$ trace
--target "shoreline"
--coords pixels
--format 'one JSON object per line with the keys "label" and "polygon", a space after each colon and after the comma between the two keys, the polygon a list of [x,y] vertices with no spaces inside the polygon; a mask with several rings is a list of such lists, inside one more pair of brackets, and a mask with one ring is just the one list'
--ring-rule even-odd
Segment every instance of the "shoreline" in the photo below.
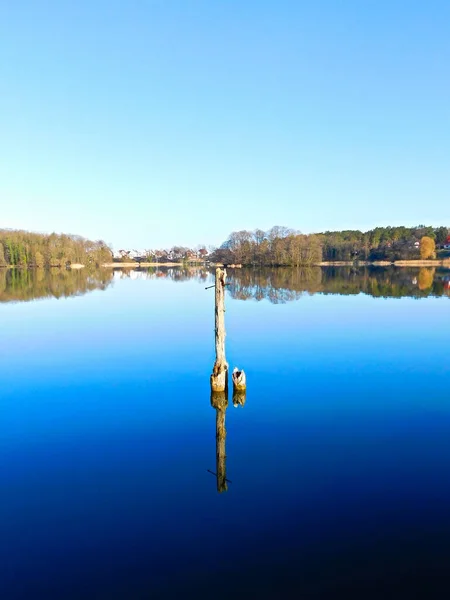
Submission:
{"label": "shoreline", "polygon": [[[450,258],[445,259],[415,260],[381,261],[323,261],[306,265],[300,265],[296,266],[288,265],[279,265],[275,266],[267,265],[229,265],[226,267],[232,269],[239,268],[300,268],[325,267],[333,266],[336,267],[365,267],[369,266],[376,267],[441,267],[450,269]],[[223,267],[223,264],[217,263],[211,263],[207,265],[201,263],[163,262],[165,263],[144,262],[140,263],[134,262],[129,263],[105,263],[95,268],[116,269],[156,268],[161,267],[210,268]],[[55,265],[50,267],[26,267],[11,265],[0,265],[0,269],[52,269],[81,270],[88,266],[77,262],[68,267]]]}
{"label": "shoreline", "polygon": [[196,263],[192,263],[172,262],[174,263],[166,262],[162,263],[148,262],[143,262],[139,263],[135,262],[128,263],[116,263],[112,262],[110,263],[105,263],[101,265],[101,268],[127,268],[150,267],[166,267],[199,266],[203,266]]}
{"label": "shoreline", "polygon": [[384,261],[323,261],[314,265],[315,266],[372,266],[387,267],[391,266],[402,267],[433,267],[440,266],[450,268],[450,258],[445,259],[434,259],[426,260],[416,259],[412,260]]}

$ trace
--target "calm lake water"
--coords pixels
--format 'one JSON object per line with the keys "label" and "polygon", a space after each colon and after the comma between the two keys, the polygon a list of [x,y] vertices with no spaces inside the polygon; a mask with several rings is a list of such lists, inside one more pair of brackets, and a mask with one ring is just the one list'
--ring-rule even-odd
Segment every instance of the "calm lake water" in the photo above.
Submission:
{"label": "calm lake water", "polygon": [[216,410],[211,406],[209,379],[214,360],[214,291],[204,289],[214,281],[208,271],[167,270],[135,272],[0,272],[1,367],[0,436],[0,595],[1,599],[90,600],[177,598],[387,598],[447,598],[450,565],[450,301],[450,270],[341,269],[230,271],[226,300],[227,360],[247,372],[248,388],[245,404],[234,407],[231,396],[225,415],[227,491],[218,494],[216,474]]}

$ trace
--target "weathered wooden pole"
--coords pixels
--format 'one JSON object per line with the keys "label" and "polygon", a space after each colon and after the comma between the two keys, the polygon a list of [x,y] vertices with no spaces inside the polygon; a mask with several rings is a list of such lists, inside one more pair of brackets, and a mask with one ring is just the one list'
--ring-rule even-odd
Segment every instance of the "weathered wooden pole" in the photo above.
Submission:
{"label": "weathered wooden pole", "polygon": [[228,384],[228,365],[226,361],[225,354],[225,298],[226,270],[217,267],[215,275],[215,346],[216,358],[212,374],[210,379],[212,391],[226,391]]}
{"label": "weathered wooden pole", "polygon": [[217,491],[220,493],[227,491],[226,464],[226,434],[225,419],[226,409],[228,405],[228,392],[227,390],[223,392],[211,392],[211,404],[216,410],[216,469]]}

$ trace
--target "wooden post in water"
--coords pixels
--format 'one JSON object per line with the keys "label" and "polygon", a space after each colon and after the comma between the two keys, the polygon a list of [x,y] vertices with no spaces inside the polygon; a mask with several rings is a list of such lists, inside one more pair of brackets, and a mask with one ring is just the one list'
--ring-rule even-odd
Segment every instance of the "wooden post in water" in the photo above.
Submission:
{"label": "wooden post in water", "polygon": [[226,464],[226,448],[225,450],[226,436],[225,419],[226,409],[228,405],[228,390],[221,392],[211,391],[211,404],[216,410],[216,468],[217,490],[220,493],[227,491]]}
{"label": "wooden post in water", "polygon": [[216,358],[212,374],[210,379],[212,391],[222,392],[226,390],[228,385],[228,365],[226,361],[225,354],[225,300],[226,270],[217,267],[215,275],[215,346]]}

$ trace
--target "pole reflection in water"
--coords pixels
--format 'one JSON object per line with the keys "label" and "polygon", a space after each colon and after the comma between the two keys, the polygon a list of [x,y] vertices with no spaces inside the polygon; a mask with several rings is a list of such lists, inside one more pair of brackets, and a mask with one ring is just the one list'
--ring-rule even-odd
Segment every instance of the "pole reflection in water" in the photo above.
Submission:
{"label": "pole reflection in water", "polygon": [[[228,490],[228,483],[232,483],[226,476],[226,427],[225,422],[226,410],[228,406],[228,389],[222,392],[211,391],[211,405],[216,411],[216,472],[208,471],[216,476],[217,484],[217,491],[221,493]],[[245,405],[246,399],[246,391],[233,389],[233,405],[236,407]]]}
{"label": "pole reflection in water", "polygon": [[211,405],[216,411],[216,467],[217,491],[220,493],[227,491],[228,487],[227,484],[229,481],[226,477],[226,449],[225,445],[226,441],[226,436],[225,417],[228,404],[228,389],[222,392],[211,391]]}
{"label": "pole reflection in water", "polygon": [[233,396],[232,400],[234,407],[243,406],[245,405],[246,399],[246,390],[240,390],[235,388],[233,391]]}

